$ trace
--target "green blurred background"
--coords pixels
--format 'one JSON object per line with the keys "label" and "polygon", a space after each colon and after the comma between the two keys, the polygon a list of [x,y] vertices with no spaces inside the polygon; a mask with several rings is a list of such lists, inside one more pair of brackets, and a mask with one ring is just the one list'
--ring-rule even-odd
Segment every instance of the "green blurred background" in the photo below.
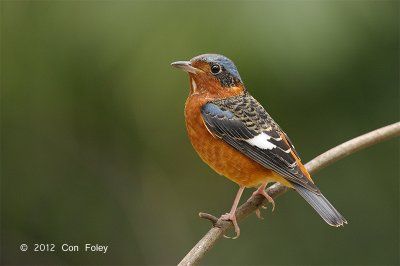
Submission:
{"label": "green blurred background", "polygon": [[[3,1],[1,5],[1,245],[2,264],[106,264],[123,265],[176,264],[211,226],[197,217],[198,212],[203,211],[219,215],[229,210],[237,189],[235,184],[216,174],[197,157],[188,140],[184,124],[183,109],[189,86],[187,75],[169,66],[172,61],[185,60],[202,53],[221,53],[234,60],[249,91],[258,99],[292,139],[304,162],[334,146],[363,133],[399,120],[399,1],[208,1],[202,2],[174,1]],[[241,223],[242,236],[236,241],[222,239],[204,260],[204,264],[326,265],[399,264],[399,140],[391,140],[353,155],[314,175],[314,179],[327,197],[342,212],[350,223],[342,229],[331,228],[295,193],[291,192],[279,198],[275,212],[263,211],[264,221],[259,221],[254,214]],[[84,243],[109,245],[107,254],[95,254],[82,251]],[[57,252],[33,252],[34,243],[55,243]],[[59,246],[64,243],[81,246],[78,253],[62,253]],[[27,243],[31,249],[24,253],[18,249],[21,243]],[[251,194],[250,188],[242,200]]]}

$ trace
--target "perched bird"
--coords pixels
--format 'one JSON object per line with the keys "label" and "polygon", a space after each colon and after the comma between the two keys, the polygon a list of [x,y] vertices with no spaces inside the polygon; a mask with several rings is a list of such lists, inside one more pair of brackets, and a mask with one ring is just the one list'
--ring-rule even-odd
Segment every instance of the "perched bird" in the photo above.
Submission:
{"label": "perched bird", "polygon": [[348,223],[345,219],[322,194],[301,162],[299,156],[287,135],[271,117],[257,100],[252,97],[245,87],[237,69],[232,61],[224,56],[216,54],[205,54],[194,57],[189,61],[175,61],[171,65],[187,72],[190,79],[190,92],[185,105],[185,117],[188,134],[192,145],[203,161],[218,173],[228,178],[239,185],[239,189],[230,212],[222,216],[222,220],[231,220],[234,226],[237,238],[240,234],[240,229],[236,220],[235,212],[244,188],[249,187],[259,187],[253,194],[261,194],[275,207],[274,200],[264,191],[269,182],[278,182],[297,191],[317,212],[329,225],[337,227]]}

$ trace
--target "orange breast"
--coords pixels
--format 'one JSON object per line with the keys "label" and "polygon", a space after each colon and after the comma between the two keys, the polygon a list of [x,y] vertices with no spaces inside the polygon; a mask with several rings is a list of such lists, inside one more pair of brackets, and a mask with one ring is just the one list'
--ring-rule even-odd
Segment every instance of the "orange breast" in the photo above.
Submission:
{"label": "orange breast", "polygon": [[201,108],[207,101],[206,99],[193,95],[188,98],[185,107],[185,112],[186,126],[191,143],[196,151],[202,159],[207,164],[218,173],[228,178],[238,184],[243,186],[250,187],[256,186],[267,181],[281,181],[281,178],[269,170],[252,160],[248,157],[227,144],[222,140],[213,136],[207,129],[203,121],[201,114]]}

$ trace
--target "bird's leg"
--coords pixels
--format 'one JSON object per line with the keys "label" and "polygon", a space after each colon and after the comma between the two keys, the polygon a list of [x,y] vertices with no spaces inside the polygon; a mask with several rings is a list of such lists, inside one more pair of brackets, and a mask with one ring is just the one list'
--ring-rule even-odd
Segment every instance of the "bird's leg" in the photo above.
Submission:
{"label": "bird's leg", "polygon": [[[259,194],[263,196],[271,203],[273,207],[272,206],[272,210],[273,212],[275,207],[275,203],[273,199],[273,198],[268,195],[265,190],[268,183],[269,182],[264,182],[253,194],[253,196]],[[261,217],[260,210],[260,209],[257,209],[255,213],[259,219],[264,219]],[[266,208],[267,207],[261,206],[262,208]]]}
{"label": "bird's leg", "polygon": [[[228,221],[232,221],[236,234],[236,236],[232,238],[234,239],[238,238],[240,235],[240,229],[238,225],[235,213],[242,194],[244,190],[245,187],[244,186],[240,186],[240,187],[235,198],[231,209],[230,212],[225,214],[220,217],[220,219]],[[231,237],[228,237],[224,235],[224,237],[229,238]]]}

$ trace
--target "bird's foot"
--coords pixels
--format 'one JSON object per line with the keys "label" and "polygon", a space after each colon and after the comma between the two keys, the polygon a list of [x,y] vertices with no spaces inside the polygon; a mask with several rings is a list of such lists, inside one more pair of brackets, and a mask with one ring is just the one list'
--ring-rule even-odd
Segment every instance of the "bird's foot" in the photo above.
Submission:
{"label": "bird's foot", "polygon": [[260,208],[267,209],[267,207],[263,205],[262,205],[257,209],[256,209],[255,213],[258,219],[259,217],[260,220],[264,220],[264,219],[261,215],[261,213]]}
{"label": "bird's foot", "polygon": [[219,218],[222,220],[227,221],[231,221],[234,226],[235,231],[237,236],[231,237],[224,235],[225,238],[229,238],[236,239],[240,236],[240,228],[239,228],[235,214],[236,213],[226,213]]}
{"label": "bird's foot", "polygon": [[[254,192],[253,195],[254,196],[258,194],[259,194],[263,196],[268,200],[268,202],[272,204],[272,212],[274,211],[275,207],[275,203],[272,197],[269,196],[265,190],[265,188],[266,187],[262,186]],[[257,209],[256,214],[258,218],[259,216],[259,209]],[[264,207],[263,205],[262,208],[266,209],[265,205]],[[257,213],[258,211],[258,215]]]}

